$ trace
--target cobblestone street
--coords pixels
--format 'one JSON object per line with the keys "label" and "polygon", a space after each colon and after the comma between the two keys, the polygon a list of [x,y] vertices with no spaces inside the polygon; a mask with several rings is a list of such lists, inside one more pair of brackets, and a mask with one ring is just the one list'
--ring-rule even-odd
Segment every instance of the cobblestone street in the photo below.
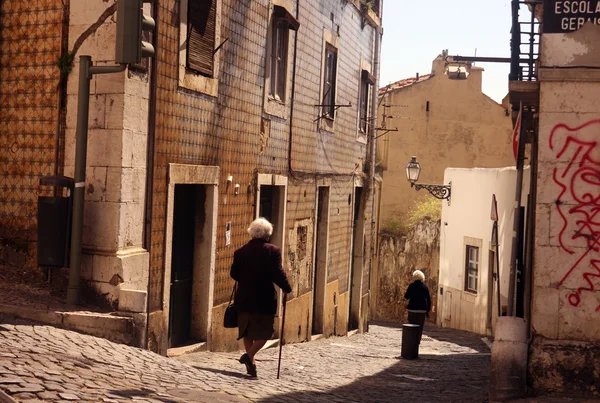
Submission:
{"label": "cobblestone street", "polygon": [[0,388],[18,401],[96,401],[113,402],[120,401],[179,402],[189,401],[218,403],[255,401],[266,402],[482,402],[486,401],[489,370],[489,349],[477,335],[432,327],[426,328],[419,360],[411,361],[400,359],[401,328],[371,325],[367,334],[316,340],[310,343],[286,345],[283,350],[281,379],[276,379],[278,348],[263,350],[257,356],[259,379],[247,379],[243,365],[238,363],[239,353],[214,353],[202,352],[169,359],[146,351],[110,342],[106,340],[56,328],[0,317]]}

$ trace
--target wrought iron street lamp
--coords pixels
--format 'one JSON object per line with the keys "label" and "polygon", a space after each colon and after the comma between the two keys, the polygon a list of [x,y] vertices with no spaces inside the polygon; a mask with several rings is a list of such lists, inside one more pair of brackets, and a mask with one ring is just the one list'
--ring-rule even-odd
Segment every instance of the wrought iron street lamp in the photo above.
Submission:
{"label": "wrought iron street lamp", "polygon": [[413,188],[414,187],[417,191],[423,189],[427,190],[430,194],[439,199],[447,200],[450,205],[451,189],[451,182],[447,185],[442,185],[420,184],[416,183],[419,178],[421,169],[420,165],[415,156],[414,155],[406,166],[406,172],[407,178]]}

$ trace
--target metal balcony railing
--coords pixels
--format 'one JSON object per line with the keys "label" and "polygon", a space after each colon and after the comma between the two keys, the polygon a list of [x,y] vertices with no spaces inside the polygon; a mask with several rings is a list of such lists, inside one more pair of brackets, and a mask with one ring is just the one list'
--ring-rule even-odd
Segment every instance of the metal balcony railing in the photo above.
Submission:
{"label": "metal balcony railing", "polygon": [[[512,20],[511,43],[511,65],[509,77],[510,81],[537,81],[537,73],[536,62],[539,57],[541,32],[540,23],[536,20],[536,16],[541,10],[543,2],[538,0],[527,1],[519,0],[512,0]],[[521,16],[520,11],[527,11]]]}

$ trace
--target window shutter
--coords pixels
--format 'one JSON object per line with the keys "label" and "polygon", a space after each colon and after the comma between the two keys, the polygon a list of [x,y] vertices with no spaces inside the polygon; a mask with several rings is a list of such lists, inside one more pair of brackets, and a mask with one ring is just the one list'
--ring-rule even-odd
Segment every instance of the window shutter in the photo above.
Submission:
{"label": "window shutter", "polygon": [[337,50],[332,50],[332,69],[331,80],[330,103],[331,106],[330,111],[330,117],[334,119],[335,111],[335,97],[336,87],[337,65]]}
{"label": "window shutter", "polygon": [[288,32],[287,27],[282,22],[278,22],[278,38],[277,61],[277,95],[279,95],[282,101],[285,101],[286,72],[287,68],[288,36]]}
{"label": "window shutter", "polygon": [[300,24],[298,20],[284,7],[275,4],[274,9],[274,16],[275,16],[284,20],[287,22],[289,29],[296,31],[298,31]]}
{"label": "window shutter", "polygon": [[213,76],[214,57],[216,22],[216,6],[217,0],[189,0],[188,13],[188,30],[187,53],[187,67],[204,75]]}

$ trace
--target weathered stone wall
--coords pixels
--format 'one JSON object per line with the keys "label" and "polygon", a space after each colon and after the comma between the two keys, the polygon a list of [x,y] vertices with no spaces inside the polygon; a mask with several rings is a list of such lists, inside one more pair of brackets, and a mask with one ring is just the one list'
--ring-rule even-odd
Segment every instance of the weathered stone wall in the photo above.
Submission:
{"label": "weathered stone wall", "polygon": [[600,56],[597,51],[600,35],[600,26],[586,25],[579,31],[561,34],[545,34],[542,39],[543,47],[540,70],[539,164],[536,215],[535,259],[532,304],[532,322],[533,342],[530,348],[529,367],[530,382],[537,393],[547,392],[598,395],[600,384],[599,364],[600,314],[598,279],[600,275],[600,224],[597,216],[600,209],[600,75],[597,69],[600,65]]}
{"label": "weathered stone wall", "polygon": [[379,246],[379,269],[377,274],[374,306],[372,320],[391,322],[404,322],[406,318],[406,308],[407,302],[404,298],[404,294],[408,286],[412,281],[412,271],[419,269],[424,271],[432,299],[432,310],[429,320],[435,323],[436,316],[439,264],[440,221],[431,221],[424,219],[405,235],[399,235],[381,234]]}

